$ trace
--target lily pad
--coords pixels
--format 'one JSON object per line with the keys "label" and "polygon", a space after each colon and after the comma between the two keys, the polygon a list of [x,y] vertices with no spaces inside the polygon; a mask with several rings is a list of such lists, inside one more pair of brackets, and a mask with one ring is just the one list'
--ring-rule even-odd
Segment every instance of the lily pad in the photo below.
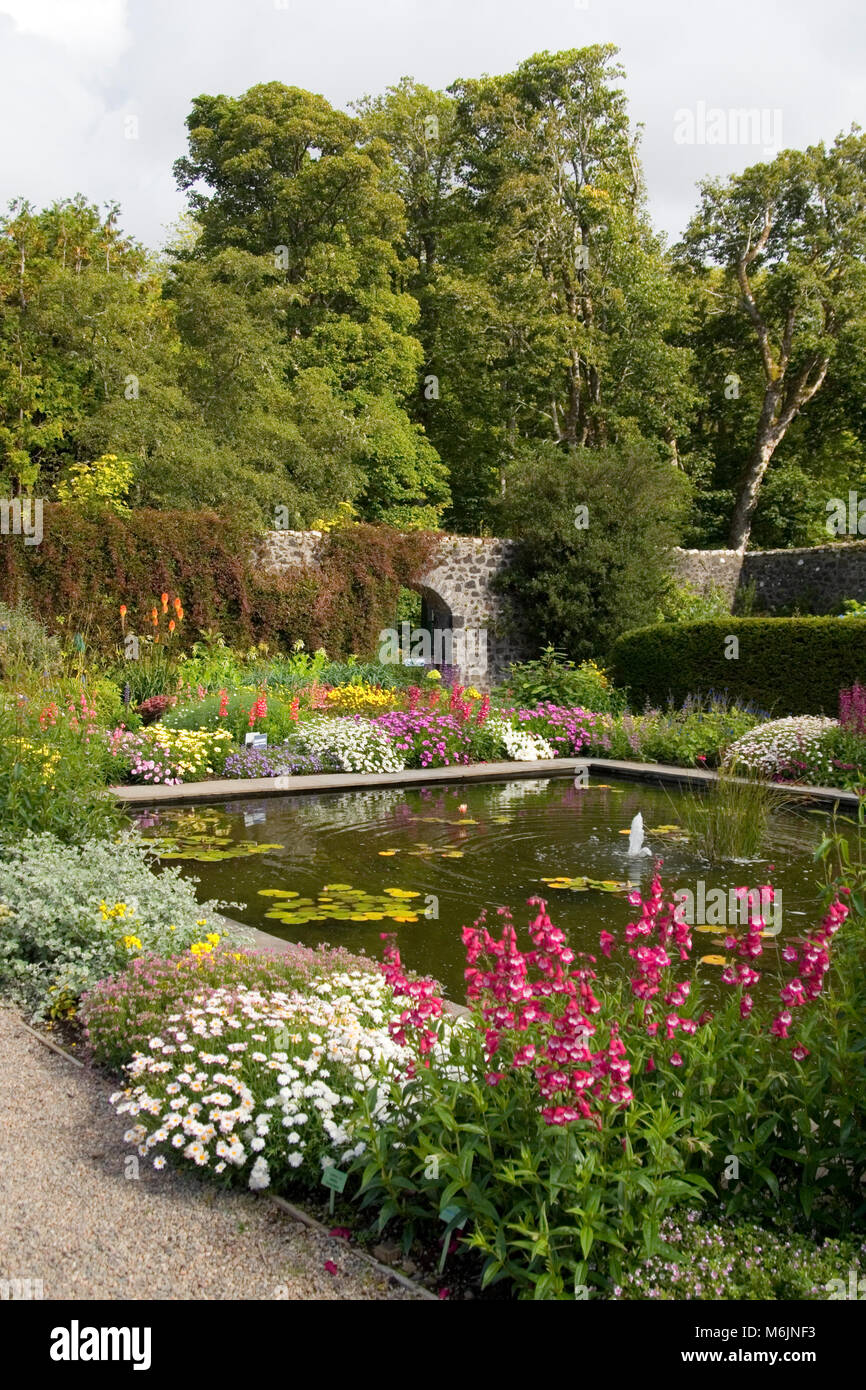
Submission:
{"label": "lily pad", "polygon": [[597,880],[584,876],[579,876],[572,878],[560,876],[556,878],[544,878],[540,880],[556,891],[560,889],[574,892],[597,891],[618,894],[625,894],[636,886],[629,881],[605,880]]}

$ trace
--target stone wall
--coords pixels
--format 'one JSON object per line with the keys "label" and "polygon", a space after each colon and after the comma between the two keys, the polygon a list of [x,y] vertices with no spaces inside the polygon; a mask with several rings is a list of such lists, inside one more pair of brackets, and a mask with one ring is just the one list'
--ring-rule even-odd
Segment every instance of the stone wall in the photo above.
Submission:
{"label": "stone wall", "polygon": [[[506,677],[510,663],[537,654],[533,642],[520,634],[519,615],[493,590],[492,579],[507,567],[515,544],[508,540],[447,535],[441,537],[435,561],[417,583],[432,627],[445,635],[445,647],[465,682],[487,687]],[[712,585],[722,590],[730,603],[745,584],[755,583],[758,610],[770,610],[800,602],[811,610],[832,613],[840,611],[843,598],[866,600],[866,541],[806,549],[762,552],[677,550],[675,567],[678,577],[704,592]],[[278,569],[316,562],[322,532],[271,531],[262,538],[257,555],[263,568]]]}
{"label": "stone wall", "polygon": [[755,585],[757,611],[771,610],[799,603],[808,611],[832,614],[840,612],[843,599],[866,600],[866,542],[849,542],[819,547],[760,552],[706,551],[687,550],[677,552],[677,574],[703,592],[712,583],[722,590],[730,600],[746,585]]}
{"label": "stone wall", "polygon": [[[506,567],[514,542],[493,538],[479,538],[445,535],[441,539],[435,561],[424,575],[420,576],[418,586],[435,630],[441,634],[444,660],[458,668],[464,682],[486,687],[504,678],[511,663],[527,655],[527,646],[517,635],[517,622],[507,603],[493,591],[491,582],[494,576]],[[257,552],[261,567],[279,570],[289,567],[316,562],[322,532],[270,531],[262,539]]]}

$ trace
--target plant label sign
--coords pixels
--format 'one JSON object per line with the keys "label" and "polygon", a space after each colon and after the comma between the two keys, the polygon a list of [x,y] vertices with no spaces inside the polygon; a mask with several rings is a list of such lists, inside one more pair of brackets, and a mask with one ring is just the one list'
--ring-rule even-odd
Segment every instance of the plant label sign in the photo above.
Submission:
{"label": "plant label sign", "polygon": [[267,735],[259,732],[250,732],[245,735],[245,746],[257,749],[262,749],[267,747]]}
{"label": "plant label sign", "polygon": [[323,1170],[321,1182],[324,1186],[330,1189],[329,1211],[332,1215],[334,1211],[335,1192],[342,1193],[346,1185],[348,1174],[334,1166],[329,1166]]}

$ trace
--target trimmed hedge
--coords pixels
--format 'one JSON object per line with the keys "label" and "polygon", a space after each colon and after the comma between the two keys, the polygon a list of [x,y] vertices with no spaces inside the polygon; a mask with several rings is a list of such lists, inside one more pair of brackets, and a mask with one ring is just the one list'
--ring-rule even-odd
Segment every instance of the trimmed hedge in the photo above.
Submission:
{"label": "trimmed hedge", "polygon": [[[727,618],[682,624],[663,623],[633,631],[616,640],[611,653],[611,669],[616,684],[629,687],[631,706],[664,704],[669,698],[679,705],[687,696],[725,691],[740,703],[751,702],[777,717],[792,714],[837,714],[839,691],[857,681],[866,682],[866,620],[825,617],[785,618]],[[738,639],[738,657],[725,656],[730,636]]]}
{"label": "trimmed hedge", "polygon": [[253,556],[256,540],[242,520],[212,512],[136,510],[122,516],[107,510],[94,515],[68,505],[49,503],[44,505],[43,540],[31,547],[15,535],[0,541],[0,598],[12,604],[22,599],[51,631],[82,633],[89,647],[110,655],[122,641],[119,605],[127,604],[126,631],[143,636],[151,631],[147,616],[163,591],[180,598],[185,614],[171,641],[176,650],[188,648],[204,629],[218,630],[229,644],[243,647],[262,641],[284,650],[300,639],[310,651],[323,645],[334,658],[373,655],[380,630],[393,619],[401,586],[409,587],[428,565],[437,539],[427,532],[401,533],[384,526],[357,524],[324,536],[317,564],[279,572],[260,569]]}

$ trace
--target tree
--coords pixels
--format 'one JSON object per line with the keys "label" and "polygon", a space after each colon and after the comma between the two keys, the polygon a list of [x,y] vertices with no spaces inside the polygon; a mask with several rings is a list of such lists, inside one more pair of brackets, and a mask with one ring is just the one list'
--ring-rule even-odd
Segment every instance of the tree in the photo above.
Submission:
{"label": "tree", "polygon": [[714,289],[720,313],[739,316],[747,324],[761,374],[749,449],[736,486],[728,544],[741,551],[748,544],[764,478],[775,452],[801,411],[820,392],[835,360],[849,341],[862,335],[866,305],[866,138],[855,129],[848,136],[839,136],[829,150],[821,143],[802,152],[787,150],[770,163],[754,166],[725,182],[713,181],[702,185],[702,206],[687,230],[680,255],[698,275],[705,274],[707,264],[722,268],[723,276]]}
{"label": "tree", "polygon": [[487,530],[508,463],[524,440],[553,440],[567,450],[646,436],[664,441],[672,454],[688,408],[688,348],[667,340],[686,303],[646,219],[636,140],[629,124],[614,47],[600,46],[555,54],[539,53],[505,76],[457,81],[444,96],[405,79],[382,98],[361,105],[367,135],[387,140],[407,214],[407,249],[420,266],[410,284],[421,305],[420,335],[425,347],[425,384],[435,381],[435,394],[419,393],[419,415],[450,470],[452,527]]}
{"label": "tree", "polygon": [[549,644],[575,658],[605,657],[616,637],[626,630],[655,621],[659,607],[668,590],[672,547],[676,544],[689,493],[687,479],[658,451],[646,445],[573,450],[566,456],[555,444],[524,444],[508,471],[506,491],[496,512],[501,531],[518,539],[517,554],[500,582],[506,592],[515,596],[537,650]]}
{"label": "tree", "polygon": [[285,381],[303,398],[309,389],[332,394],[334,415],[343,421],[354,444],[355,486],[347,501],[360,500],[367,517],[413,525],[435,524],[448,495],[445,470],[420,428],[406,414],[406,400],[414,391],[424,353],[414,333],[419,305],[404,284],[411,269],[401,254],[405,225],[401,200],[394,186],[387,147],[381,139],[362,142],[360,122],[330,107],[323,98],[276,82],[253,87],[240,98],[201,96],[195,100],[188,121],[190,153],[175,164],[179,184],[190,191],[190,206],[202,230],[189,259],[203,263],[229,250],[259,259],[261,273],[277,270],[284,291],[281,313]]}
{"label": "tree", "polygon": [[0,225],[0,472],[12,489],[31,489],[41,477],[50,482],[70,452],[70,439],[77,425],[109,393],[109,359],[125,350],[131,321],[148,316],[153,298],[144,271],[144,249],[123,238],[117,227],[117,207],[111,206],[104,215],[80,197],[56,203],[39,214],[23,200],[15,200]]}

